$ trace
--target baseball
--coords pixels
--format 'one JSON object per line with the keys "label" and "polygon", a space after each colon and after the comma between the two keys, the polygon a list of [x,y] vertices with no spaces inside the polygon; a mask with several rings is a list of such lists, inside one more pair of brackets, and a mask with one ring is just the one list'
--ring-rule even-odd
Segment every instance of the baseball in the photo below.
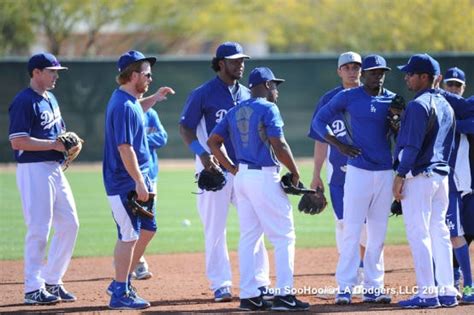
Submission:
{"label": "baseball", "polygon": [[182,225],[185,227],[189,227],[191,224],[190,220],[186,219],[185,218],[182,222]]}

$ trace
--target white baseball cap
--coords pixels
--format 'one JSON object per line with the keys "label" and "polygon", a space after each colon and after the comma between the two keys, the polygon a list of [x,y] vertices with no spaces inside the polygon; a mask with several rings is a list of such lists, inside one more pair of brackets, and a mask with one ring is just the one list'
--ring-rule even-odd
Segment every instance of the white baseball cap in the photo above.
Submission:
{"label": "white baseball cap", "polygon": [[338,59],[338,68],[339,68],[344,65],[350,63],[357,63],[361,65],[362,64],[362,60],[361,56],[357,53],[350,51],[341,54]]}

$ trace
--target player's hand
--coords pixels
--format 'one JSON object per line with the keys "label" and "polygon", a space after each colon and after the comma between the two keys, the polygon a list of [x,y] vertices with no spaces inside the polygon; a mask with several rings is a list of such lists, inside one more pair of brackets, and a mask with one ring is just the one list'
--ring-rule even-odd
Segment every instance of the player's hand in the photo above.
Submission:
{"label": "player's hand", "polygon": [[207,153],[206,153],[199,156],[202,164],[203,164],[204,168],[208,170],[220,170],[219,163],[216,157]]}
{"label": "player's hand", "polygon": [[295,187],[299,187],[299,181],[300,177],[298,173],[292,173],[292,183]]}
{"label": "player's hand", "polygon": [[340,152],[345,155],[352,158],[358,157],[362,152],[361,149],[357,148],[357,147],[342,143],[339,143],[337,147]]}
{"label": "player's hand", "polygon": [[52,143],[52,150],[58,151],[60,152],[64,152],[66,151],[65,147],[63,143],[57,139]]}
{"label": "player's hand", "polygon": [[396,176],[395,177],[393,183],[392,189],[394,198],[395,199],[399,201],[403,199],[402,191],[403,191],[404,180],[402,177]]}
{"label": "player's hand", "polygon": [[324,193],[324,186],[322,180],[320,176],[314,176],[311,182],[310,187],[311,189],[315,189],[319,187],[322,192]]}
{"label": "player's hand", "polygon": [[137,200],[145,202],[148,201],[149,195],[148,189],[147,188],[143,180],[139,180],[141,181],[137,181],[136,184],[135,190],[137,194]]}
{"label": "player's hand", "polygon": [[154,95],[155,99],[156,102],[160,102],[166,100],[168,94],[174,95],[175,93],[175,92],[172,88],[168,87],[160,87]]}

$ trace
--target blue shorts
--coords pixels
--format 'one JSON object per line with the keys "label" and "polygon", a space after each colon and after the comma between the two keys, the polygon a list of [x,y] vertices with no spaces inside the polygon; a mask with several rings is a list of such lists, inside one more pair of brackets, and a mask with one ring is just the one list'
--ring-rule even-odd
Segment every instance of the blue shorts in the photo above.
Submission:
{"label": "blue shorts", "polygon": [[465,235],[474,235],[474,193],[470,193],[472,194],[465,195],[462,200],[463,204],[462,210],[461,213],[461,221],[463,225],[463,228]]}
{"label": "blue shorts", "polygon": [[337,185],[329,184],[330,194],[332,204],[334,212],[338,220],[342,220],[343,218],[343,205],[344,189],[344,185]]}
{"label": "blue shorts", "polygon": [[451,237],[463,236],[464,234],[463,227],[461,219],[461,210],[463,206],[463,202],[462,201],[460,192],[449,192],[449,204],[446,217],[446,224],[450,232]]}
{"label": "blue shorts", "polygon": [[[112,214],[117,227],[118,239],[127,242],[138,240],[141,229],[153,232],[157,230],[156,216],[154,218],[152,219],[134,215],[127,202],[127,193],[123,193],[118,195],[108,196],[108,199],[112,209]],[[154,203],[153,212],[156,214],[156,207]]]}

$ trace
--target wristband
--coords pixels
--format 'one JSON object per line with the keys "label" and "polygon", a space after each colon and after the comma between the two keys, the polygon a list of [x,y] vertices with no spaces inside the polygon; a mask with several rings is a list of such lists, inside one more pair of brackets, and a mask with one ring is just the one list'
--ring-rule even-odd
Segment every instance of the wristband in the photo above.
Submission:
{"label": "wristband", "polygon": [[200,156],[205,153],[207,153],[207,152],[201,145],[198,140],[193,140],[189,146],[190,150],[192,151],[199,156]]}

